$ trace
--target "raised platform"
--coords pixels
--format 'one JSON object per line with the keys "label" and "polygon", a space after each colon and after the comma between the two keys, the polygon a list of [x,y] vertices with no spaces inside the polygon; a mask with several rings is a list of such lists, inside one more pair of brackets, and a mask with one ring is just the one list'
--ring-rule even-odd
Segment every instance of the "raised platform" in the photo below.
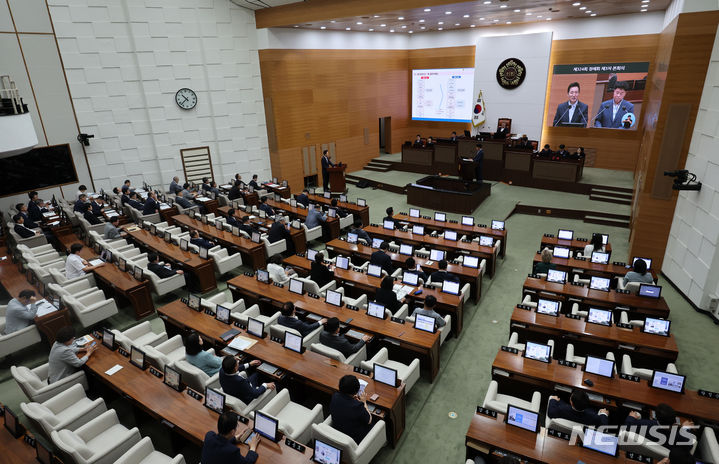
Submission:
{"label": "raised platform", "polygon": [[473,181],[466,181],[456,178],[436,176],[427,176],[407,185],[407,203],[413,205],[429,208],[435,210],[463,214],[471,214],[487,198],[491,195],[491,184],[487,183],[480,184]]}

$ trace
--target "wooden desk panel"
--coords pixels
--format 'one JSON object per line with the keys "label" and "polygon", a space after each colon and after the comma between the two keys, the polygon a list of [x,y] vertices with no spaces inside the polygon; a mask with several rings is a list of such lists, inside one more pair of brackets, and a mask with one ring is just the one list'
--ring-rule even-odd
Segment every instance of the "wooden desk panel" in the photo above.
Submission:
{"label": "wooden desk panel", "polygon": [[654,317],[669,318],[669,308],[664,298],[654,299],[631,294],[621,294],[614,291],[605,292],[597,290],[592,290],[587,287],[575,286],[568,283],[563,285],[558,283],[548,282],[543,279],[528,277],[525,281],[523,289],[538,292],[547,292],[557,294],[567,298],[575,298],[584,300],[584,303],[605,307],[627,306],[637,313]]}
{"label": "wooden desk panel", "polygon": [[570,340],[577,340],[602,346],[605,351],[607,346],[612,350],[630,354],[633,358],[642,355],[662,358],[666,362],[675,362],[679,354],[674,336],[665,337],[641,332],[639,328],[627,329],[618,327],[614,325],[610,327],[589,323],[583,320],[572,319],[562,315],[555,317],[526,310],[515,307],[510,322],[510,333],[519,327],[531,332],[537,332],[548,335],[553,338],[571,336]]}
{"label": "wooden desk panel", "polygon": [[262,183],[261,188],[271,192],[279,194],[283,198],[291,198],[291,190],[289,185],[284,187],[280,184],[276,184]]}
{"label": "wooden desk panel", "polygon": [[[621,278],[631,269],[624,266],[616,265],[611,263],[607,264],[602,264],[592,263],[590,259],[583,260],[572,258],[566,259],[553,257],[551,261],[557,269],[569,272],[574,269],[580,269],[588,274],[612,278],[616,277]],[[541,262],[541,252],[537,252],[534,257],[533,263]],[[650,271],[656,283],[657,277],[654,271]]]}
{"label": "wooden desk panel", "polygon": [[[473,298],[478,303],[481,297],[482,275],[479,269],[468,268],[458,264],[448,263],[447,271],[459,277],[462,284],[469,283],[471,287],[470,291]],[[360,260],[366,261],[370,259],[372,253],[377,250],[362,244],[350,244],[343,240],[336,239],[326,243],[326,249],[345,256],[356,257]],[[414,256],[415,262],[421,266],[423,270],[428,274],[439,270],[437,262]],[[406,260],[409,256],[389,252],[388,254],[396,266],[403,268]]]}
{"label": "wooden desk panel", "polygon": [[581,179],[580,170],[580,162],[564,161],[555,161],[540,159],[535,159],[533,163],[532,176],[537,179],[542,179],[567,182],[577,182]]}
{"label": "wooden desk panel", "polygon": [[[495,374],[495,369],[511,374],[508,379],[541,386],[552,392],[556,385],[585,390],[589,393],[599,394],[609,399],[614,399],[620,403],[624,400],[655,408],[659,403],[667,403],[681,416],[715,422],[719,421],[719,401],[699,396],[696,391],[686,390],[684,394],[674,393],[652,388],[646,380],[635,382],[616,377],[611,379],[582,371],[580,366],[574,368],[560,365],[554,361],[548,364],[499,350],[492,366],[494,379],[507,379],[500,374]],[[587,378],[591,379],[595,386],[589,387],[582,382]]]}
{"label": "wooden desk panel", "polygon": [[[574,252],[581,251],[582,253],[586,245],[591,243],[588,241],[580,241],[576,239],[570,240],[562,240],[555,237],[549,237],[543,236],[540,243],[540,248],[548,247],[552,248],[556,246],[564,247],[569,248]],[[611,243],[612,242],[608,242],[605,246],[605,251],[611,253],[612,250]]]}
{"label": "wooden desk panel", "polygon": [[[267,199],[267,204],[274,209],[283,211],[288,214],[292,219],[297,218],[304,222],[307,217],[308,210],[303,208],[293,207],[286,203]],[[337,218],[333,218],[327,217],[325,225],[329,231],[330,239],[338,238],[340,234],[339,219]]]}
{"label": "wooden desk panel", "polygon": [[[297,229],[290,227],[289,229],[296,252],[305,252],[307,248],[306,236],[303,229]],[[261,218],[258,216],[246,213],[240,210],[235,210],[240,212],[242,217],[253,217],[248,221],[251,223],[269,231],[269,229],[272,225],[274,221],[267,218]],[[229,216],[229,206],[225,206],[218,208],[218,213],[226,218]]]}
{"label": "wooden desk panel", "polygon": [[[353,374],[369,383],[366,388],[369,397],[376,392],[380,397],[372,403],[388,412],[388,433],[390,441],[394,446],[404,430],[405,414],[405,389],[392,387],[376,382],[369,377],[353,372],[353,367],[336,361],[308,350],[301,354],[286,349],[279,344],[268,339],[258,339],[250,335],[243,334],[258,341],[244,353],[272,364],[299,377],[314,388],[327,393],[332,393],[338,391],[339,381],[344,375]],[[230,326],[218,321],[211,316],[192,310],[179,300],[158,309],[158,313],[166,320],[184,329],[191,329],[214,341],[219,345],[226,345],[220,337]]]}
{"label": "wooden desk panel", "polygon": [[402,163],[426,166],[432,166],[433,160],[433,154],[434,150],[431,148],[417,148],[403,144],[402,149]]}
{"label": "wooden desk panel", "polygon": [[[342,202],[338,201],[337,206],[338,206],[353,214],[355,218],[359,217],[364,225],[368,225],[370,223],[369,214],[369,206],[359,206],[355,203],[347,202]],[[316,203],[320,203],[327,206],[331,205],[331,199],[327,199],[320,195],[309,195],[310,201]]]}
{"label": "wooden desk panel", "polygon": [[[186,251],[181,250],[179,246],[165,242],[163,238],[158,237],[143,229],[139,229],[128,233],[128,236],[143,246],[156,252],[169,261],[177,264],[185,271],[193,274],[197,281],[197,291],[205,293],[216,288],[216,282],[212,258],[205,260],[199,257],[199,255]],[[176,221],[184,215],[175,216]]]}
{"label": "wooden desk panel", "polygon": [[288,286],[281,288],[271,284],[258,283],[257,278],[241,275],[227,281],[228,287],[234,295],[266,298],[274,302],[277,306],[281,306],[284,302],[291,301],[298,308],[323,317],[336,317],[342,322],[363,332],[389,338],[398,343],[399,347],[419,354],[428,361],[431,381],[435,378],[439,370],[439,332],[432,334],[415,329],[411,325],[395,323],[388,320],[383,320],[370,316],[363,310],[355,311],[348,309],[344,306],[340,308],[325,303],[323,299],[315,299],[306,295],[300,295],[290,292]]}

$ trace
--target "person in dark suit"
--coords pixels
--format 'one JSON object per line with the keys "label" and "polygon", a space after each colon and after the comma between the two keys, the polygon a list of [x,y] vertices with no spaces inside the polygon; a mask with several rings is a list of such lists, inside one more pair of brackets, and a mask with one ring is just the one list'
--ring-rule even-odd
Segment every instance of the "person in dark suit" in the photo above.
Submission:
{"label": "person in dark suit", "polygon": [[323,150],[323,155],[321,159],[321,164],[323,180],[323,191],[329,191],[329,174],[327,170],[329,167],[333,167],[335,166],[332,162],[328,154],[328,150]]}
{"label": "person in dark suit", "polygon": [[83,204],[84,206],[87,202],[87,198],[86,194],[81,194],[75,202],[74,205],[73,211],[76,212],[84,212]]}
{"label": "person in dark suit", "polygon": [[394,207],[389,207],[387,208],[386,209],[386,215],[383,219],[383,221],[389,220],[394,222],[393,213],[394,213],[393,208]]}
{"label": "person in dark suit", "polygon": [[634,112],[634,105],[624,100],[627,90],[627,84],[623,82],[618,82],[615,86],[612,99],[602,102],[595,118],[594,127],[615,128],[630,128],[633,121],[625,115]]}
{"label": "person in dark suit", "polygon": [[316,283],[317,283],[319,287],[323,287],[334,279],[334,274],[324,263],[324,254],[325,253],[321,252],[316,253],[314,262],[311,263],[311,268],[310,279]]}
{"label": "person in dark suit", "polygon": [[287,254],[295,254],[295,247],[292,238],[291,233],[287,229],[285,224],[285,220],[284,216],[280,216],[279,220],[275,221],[270,228],[268,235],[268,239],[270,243],[274,243],[284,239],[286,244]]}
{"label": "person in dark suit", "polygon": [[219,380],[222,390],[226,393],[239,399],[246,404],[248,404],[261,395],[268,389],[273,390],[276,388],[274,382],[264,383],[260,383],[257,371],[246,378],[240,375],[240,371],[246,371],[251,367],[259,366],[262,362],[258,360],[254,360],[241,366],[236,358],[232,356],[224,356],[222,363],[222,367],[219,373]]}
{"label": "person in dark suit", "polygon": [[90,205],[92,213],[94,216],[99,217],[103,216],[104,206],[99,203],[98,203],[96,198],[91,198],[90,201]]}
{"label": "person in dark suit", "polygon": [[[625,425],[631,427],[636,427],[637,433],[646,436],[646,432],[649,432],[649,439],[653,441],[658,441],[664,446],[671,449],[676,447],[683,448],[691,448],[693,443],[692,437],[688,428],[694,425],[692,421],[688,420],[684,421],[681,425],[681,430],[676,418],[676,413],[672,407],[665,403],[661,403],[657,405],[655,412],[656,419],[643,419],[641,414],[637,411],[631,411],[625,420]],[[659,441],[660,435],[665,440]]]}
{"label": "person in dark suit", "polygon": [[525,149],[529,149],[533,148],[531,143],[526,135],[523,135],[519,141],[518,146],[518,148]]}
{"label": "person in dark suit", "polygon": [[382,279],[380,287],[376,292],[375,301],[383,305],[394,314],[401,306],[402,304],[397,298],[397,294],[393,291],[394,279],[390,276],[386,276]]}
{"label": "person in dark suit", "polygon": [[229,225],[235,227],[233,226],[239,227],[241,223],[240,221],[240,217],[236,215],[236,211],[234,208],[230,208],[227,213],[227,218],[226,223]]}
{"label": "person in dark suit", "polygon": [[237,186],[241,189],[245,189],[246,187],[246,185],[244,181],[242,181],[242,177],[238,172],[235,176],[235,183],[239,185]]}
{"label": "person in dark suit", "polygon": [[366,403],[366,396],[364,391],[360,392],[360,384],[356,376],[350,374],[342,377],[339,383],[339,391],[334,393],[330,402],[329,411],[332,417],[332,427],[350,437],[358,444],[361,442],[371,429],[372,417]]}
{"label": "person in dark suit", "polygon": [[258,179],[258,175],[254,173],[251,180],[248,185],[254,189],[259,189],[259,185],[257,181]]}
{"label": "person in dark suit", "polygon": [[372,253],[370,260],[370,264],[377,265],[379,266],[390,275],[394,272],[394,270],[391,258],[386,252],[389,247],[388,242],[384,241],[380,244],[380,249]]}
{"label": "person in dark suit", "polygon": [[129,198],[126,203],[130,206],[137,210],[142,211],[144,207],[143,203],[140,202],[138,198],[137,193],[133,192],[131,192],[129,196]]}
{"label": "person in dark suit", "polygon": [[551,396],[548,406],[547,413],[548,417],[566,419],[586,425],[595,426],[608,425],[608,410],[604,408],[597,412],[593,409],[589,407],[589,399],[587,393],[582,390],[574,390],[571,395],[569,403],[564,402],[557,396]]}
{"label": "person in dark suit", "polygon": [[16,204],[16,208],[18,212],[23,218],[24,222],[23,222],[26,227],[32,229],[37,228],[40,226],[32,220],[29,216],[26,205],[22,203]]}
{"label": "person in dark suit", "polygon": [[183,195],[182,191],[180,191],[176,194],[175,201],[176,203],[183,208],[188,209],[193,207],[194,206],[190,201],[183,197]]}
{"label": "person in dark suit", "polygon": [[102,221],[93,214],[92,215],[91,205],[87,203],[86,203],[82,205],[82,211],[84,219],[87,220],[90,225],[95,225],[100,224],[104,221]]}
{"label": "person in dark suit", "polygon": [[22,215],[18,213],[13,218],[14,225],[13,229],[19,236],[23,238],[27,238],[32,237],[36,235],[35,231],[29,228],[24,225],[24,219]]}
{"label": "person in dark suit", "polygon": [[160,263],[159,259],[159,255],[156,253],[149,253],[147,257],[148,259],[148,264],[147,269],[157,275],[161,279],[162,279],[174,276],[176,274],[183,274],[183,270],[176,270],[172,269],[168,266],[164,266]]}
{"label": "person in dark suit", "polygon": [[38,197],[38,191],[33,191],[28,193],[29,201],[27,207],[27,213],[30,219],[34,222],[38,222],[38,223],[42,221],[42,213],[47,212],[47,209],[41,207],[41,203]]}
{"label": "person in dark suit", "polygon": [[428,277],[426,273],[425,273],[420,266],[418,266],[414,258],[410,256],[405,261],[405,266],[404,270],[407,272],[412,272],[418,274],[418,278],[424,282],[428,282]]}
{"label": "person in dark suit", "polygon": [[437,283],[443,283],[445,280],[456,281],[460,280],[453,274],[448,272],[447,269],[448,264],[446,260],[443,259],[438,262],[438,266],[439,270],[432,273],[429,278],[430,282]]}
{"label": "person in dark suit", "polygon": [[178,192],[182,190],[182,188],[179,183],[179,177],[175,176],[171,182],[168,189],[169,193],[173,194],[177,194]]}
{"label": "person in dark suit", "polygon": [[567,91],[568,93],[568,100],[559,104],[556,111],[553,122],[553,126],[560,126],[564,123],[581,124],[581,127],[586,127],[588,123],[588,105],[579,100],[580,86],[578,82],[573,82],[569,84]]}
{"label": "person in dark suit", "polygon": [[553,152],[551,149],[549,144],[545,144],[543,148],[539,153],[540,156],[545,157],[549,157],[553,156]]}
{"label": "person in dark suit", "polygon": [[128,179],[127,178],[124,182],[122,187],[121,188],[122,193],[126,193],[126,194],[130,192],[135,189],[131,189],[130,184],[131,186],[131,181]]}
{"label": "person in dark suit", "polygon": [[295,316],[295,307],[293,303],[288,301],[284,303],[281,309],[281,315],[278,319],[278,324],[297,330],[303,338],[322,325],[326,324],[327,319],[323,317],[320,321],[312,323],[307,323],[300,320]]}
{"label": "person in dark suit", "polygon": [[307,189],[303,189],[302,193],[298,195],[297,195],[296,199],[297,203],[304,205],[306,207],[308,207],[310,203],[309,195],[309,191]]}
{"label": "person in dark suit", "polygon": [[340,323],[338,318],[334,317],[328,319],[323,330],[320,335],[320,341],[322,344],[341,352],[346,359],[361,349],[370,338],[367,334],[355,343],[351,343],[344,335],[340,335]]}
{"label": "person in dark suit", "polygon": [[190,243],[202,248],[210,249],[216,245],[214,243],[201,237],[200,236],[198,230],[191,230],[190,235]]}
{"label": "person in dark suit", "polygon": [[204,438],[201,455],[201,464],[252,464],[257,461],[258,455],[256,451],[260,441],[260,434],[255,434],[249,443],[249,450],[245,456],[242,455],[241,449],[237,444],[245,427],[239,420],[238,415],[234,412],[231,411],[220,414],[218,421],[218,432],[208,431]]}
{"label": "person in dark suit", "polygon": [[335,209],[338,217],[343,218],[347,216],[349,214],[345,209],[338,206],[338,201],[336,198],[332,198],[331,201],[331,207]]}
{"label": "person in dark suit", "polygon": [[435,144],[434,140],[431,136],[427,138],[427,141],[425,145],[426,147],[430,147],[434,145]]}
{"label": "person in dark suit", "polygon": [[249,224],[249,220],[248,216],[244,216],[239,219],[240,224],[238,226],[240,230],[240,231],[244,231],[246,233],[251,236],[253,231],[253,227]]}
{"label": "person in dark suit", "polygon": [[159,213],[160,209],[159,204],[156,199],[156,195],[154,191],[150,191],[146,200],[143,206],[142,213],[144,215]]}
{"label": "person in dark suit", "polygon": [[241,190],[239,181],[235,181],[232,187],[228,193],[228,199],[231,200],[235,200],[243,197]]}
{"label": "person in dark suit", "polygon": [[457,135],[456,131],[452,131],[450,139],[450,141],[455,142],[457,141]]}
{"label": "person in dark suit", "polygon": [[211,191],[211,187],[209,182],[210,182],[208,177],[203,177],[202,179],[201,188],[202,190],[207,192]]}
{"label": "person in dark suit", "polygon": [[423,143],[422,145],[421,135],[419,134],[418,133],[415,140],[413,143],[413,147],[418,148],[422,147]]}
{"label": "person in dark suit", "polygon": [[477,182],[482,183],[482,168],[484,155],[482,143],[478,143],[476,146],[477,150],[473,159],[474,164],[475,162],[475,176]]}
{"label": "person in dark suit", "polygon": [[271,206],[266,203],[268,197],[264,196],[260,199],[260,204],[257,208],[261,211],[264,211],[268,216],[272,216],[276,215],[274,210]]}
{"label": "person in dark suit", "polygon": [[563,144],[559,144],[559,149],[556,153],[556,157],[557,156],[561,159],[567,159],[570,155],[570,153],[565,149],[565,145]]}
{"label": "person in dark suit", "polygon": [[362,222],[360,218],[357,218],[354,222],[353,227],[350,231],[350,233],[357,234],[358,239],[363,239],[369,244],[371,244],[372,240],[368,233],[362,229]]}
{"label": "person in dark suit", "polygon": [[507,126],[507,122],[505,121],[501,121],[500,124],[495,133],[494,136],[495,139],[505,139],[510,133],[509,134],[509,129]]}

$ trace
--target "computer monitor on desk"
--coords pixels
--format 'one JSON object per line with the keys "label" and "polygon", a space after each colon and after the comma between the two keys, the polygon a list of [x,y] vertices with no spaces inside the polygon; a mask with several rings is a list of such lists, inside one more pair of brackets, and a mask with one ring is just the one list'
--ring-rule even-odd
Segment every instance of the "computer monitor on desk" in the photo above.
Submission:
{"label": "computer monitor on desk", "polygon": [[553,257],[557,258],[568,259],[570,255],[570,250],[569,248],[561,247],[554,247],[553,252]]}
{"label": "computer monitor on desk", "polygon": [[549,269],[547,273],[547,281],[550,282],[564,284],[566,281],[567,274],[565,271],[561,271],[553,269]]}
{"label": "computer monitor on desk", "polygon": [[612,281],[608,278],[592,276],[590,280],[590,284],[589,288],[595,290],[603,291],[605,292],[609,292],[610,282]]}
{"label": "computer monitor on desk", "polygon": [[410,208],[409,212],[409,216],[413,218],[420,218],[420,210],[415,208]]}
{"label": "computer monitor on desk", "polygon": [[435,261],[440,261],[444,259],[445,257],[445,252],[441,250],[431,249],[430,252],[430,260]]}
{"label": "computer monitor on desk", "polygon": [[527,341],[525,345],[525,349],[523,355],[525,358],[540,361],[546,363],[551,363],[551,346],[543,344]]}
{"label": "computer monitor on desk", "polygon": [[588,316],[586,322],[590,323],[607,326],[611,326],[612,316],[612,311],[595,308],[589,308]]}
{"label": "computer monitor on desk", "polygon": [[558,231],[557,238],[561,240],[572,240],[574,232],[571,230],[559,229]]}
{"label": "computer monitor on desk", "polygon": [[560,302],[555,300],[551,300],[542,298],[539,298],[537,305],[537,314],[543,314],[557,317],[559,316]]}

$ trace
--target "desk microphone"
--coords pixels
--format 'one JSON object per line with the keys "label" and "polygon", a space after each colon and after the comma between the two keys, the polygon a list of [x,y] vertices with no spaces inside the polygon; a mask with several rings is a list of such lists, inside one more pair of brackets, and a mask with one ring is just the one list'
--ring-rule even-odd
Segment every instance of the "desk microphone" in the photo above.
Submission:
{"label": "desk microphone", "polygon": [[609,106],[605,107],[593,118],[592,119],[592,124],[600,116],[608,107]]}

